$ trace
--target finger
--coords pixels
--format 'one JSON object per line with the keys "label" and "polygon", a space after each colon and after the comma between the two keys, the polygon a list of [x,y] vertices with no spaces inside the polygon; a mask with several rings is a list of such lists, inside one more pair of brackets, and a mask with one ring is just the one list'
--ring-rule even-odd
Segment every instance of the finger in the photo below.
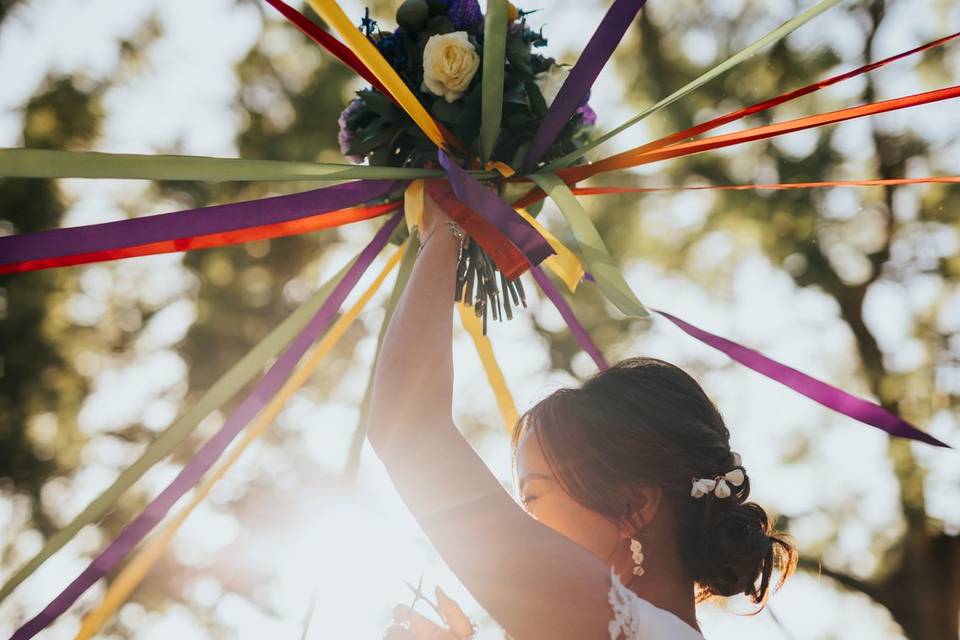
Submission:
{"label": "finger", "polygon": [[435,594],[439,610],[445,622],[454,633],[462,637],[469,637],[474,631],[473,626],[470,620],[463,611],[461,607],[438,586],[435,589]]}
{"label": "finger", "polygon": [[450,632],[419,613],[415,611],[411,610],[409,620],[411,629],[414,633],[417,640],[453,640],[456,638]]}
{"label": "finger", "polygon": [[413,632],[402,625],[396,624],[391,624],[384,632],[382,640],[417,640],[417,639]]}

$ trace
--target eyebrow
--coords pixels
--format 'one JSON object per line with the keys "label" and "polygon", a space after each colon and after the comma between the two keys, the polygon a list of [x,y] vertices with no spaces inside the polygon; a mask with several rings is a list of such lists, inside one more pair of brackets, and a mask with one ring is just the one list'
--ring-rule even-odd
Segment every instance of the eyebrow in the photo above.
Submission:
{"label": "eyebrow", "polygon": [[523,491],[524,485],[528,482],[536,479],[549,480],[553,480],[552,476],[546,474],[538,473],[529,473],[522,477],[519,481],[519,487],[521,491]]}

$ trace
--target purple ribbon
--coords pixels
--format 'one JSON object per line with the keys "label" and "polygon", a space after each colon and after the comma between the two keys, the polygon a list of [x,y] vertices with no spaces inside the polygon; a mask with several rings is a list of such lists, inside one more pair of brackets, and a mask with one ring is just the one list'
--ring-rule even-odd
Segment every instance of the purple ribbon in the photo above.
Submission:
{"label": "purple ribbon", "polygon": [[279,390],[308,349],[330,325],[343,302],[366,270],[385,245],[402,217],[402,212],[397,212],[381,228],[353,264],[309,323],[261,379],[250,394],[231,415],[218,432],[203,445],[169,485],[149,504],[137,518],[127,525],[117,538],[92,561],[88,567],[43,610],[14,633],[10,640],[26,640],[33,637],[63,613],[94,583],[113,569],[164,517],[180,497],[193,488],[218,459],[233,440]]}
{"label": "purple ribbon", "polygon": [[537,131],[523,161],[523,173],[529,173],[533,170],[577,109],[582,105],[598,75],[618,45],[632,21],[643,6],[646,0],[615,0],[609,9],[559,91]]}
{"label": "purple ribbon", "polygon": [[922,431],[880,405],[857,397],[774,360],[756,351],[719,336],[707,332],[663,311],[651,309],[672,322],[690,335],[727,355],[736,361],[782,384],[828,408],[886,432],[892,436],[908,438],[936,446],[951,448],[946,444]]}
{"label": "purple ribbon", "polygon": [[578,320],[562,295],[556,288],[545,273],[538,266],[531,266],[530,271],[541,289],[556,307],[567,324],[571,332],[583,350],[591,356],[598,368],[602,370],[608,368],[609,366],[602,353],[592,340],[586,330]]}
{"label": "purple ribbon", "polygon": [[547,257],[555,253],[553,249],[540,233],[503,200],[456,164],[444,151],[438,149],[439,162],[447,174],[453,190],[459,200],[460,200],[500,230],[527,258],[532,265],[538,265]]}
{"label": "purple ribbon", "polygon": [[0,264],[37,260],[115,249],[189,237],[212,234],[287,221],[341,209],[386,196],[401,183],[387,180],[361,180],[299,193],[206,207],[104,223],[0,237]]}

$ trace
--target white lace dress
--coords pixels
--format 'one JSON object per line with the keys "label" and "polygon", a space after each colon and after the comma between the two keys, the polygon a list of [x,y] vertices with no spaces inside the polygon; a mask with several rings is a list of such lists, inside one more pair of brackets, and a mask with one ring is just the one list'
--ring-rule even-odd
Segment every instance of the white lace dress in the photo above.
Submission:
{"label": "white lace dress", "polygon": [[609,624],[610,640],[705,640],[704,636],[698,632],[674,614],[658,607],[643,599],[625,586],[611,567],[611,586],[608,596],[609,602],[615,616]]}

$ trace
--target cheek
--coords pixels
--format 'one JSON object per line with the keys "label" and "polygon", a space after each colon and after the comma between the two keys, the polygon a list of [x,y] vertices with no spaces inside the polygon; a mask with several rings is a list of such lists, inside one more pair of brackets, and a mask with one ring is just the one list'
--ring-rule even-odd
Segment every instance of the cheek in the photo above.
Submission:
{"label": "cheek", "polygon": [[619,540],[618,528],[598,514],[585,508],[565,495],[561,497],[555,494],[550,494],[532,503],[534,516],[542,523],[548,526],[587,549],[602,559],[606,559]]}

